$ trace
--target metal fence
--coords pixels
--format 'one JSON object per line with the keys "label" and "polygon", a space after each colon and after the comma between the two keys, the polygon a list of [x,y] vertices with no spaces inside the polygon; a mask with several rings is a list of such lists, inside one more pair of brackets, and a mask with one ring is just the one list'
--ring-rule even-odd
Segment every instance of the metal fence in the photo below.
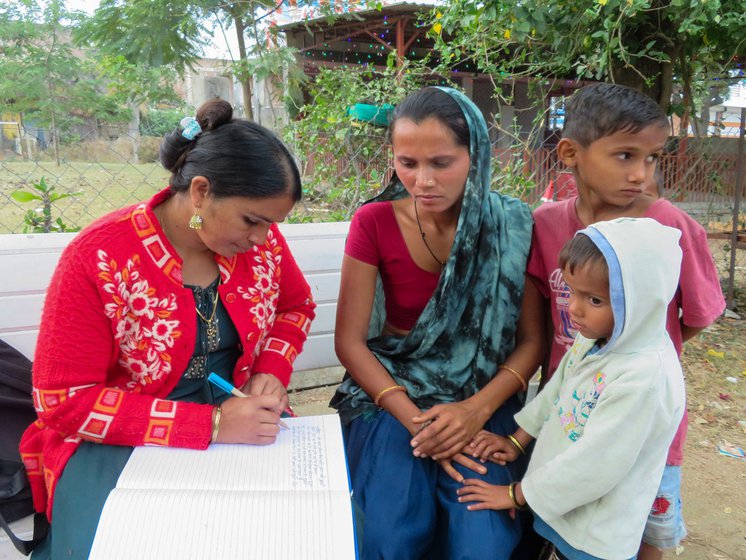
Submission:
{"label": "metal fence", "polygon": [[[156,162],[160,138],[152,136],[129,137],[120,130],[103,134],[98,131],[78,135],[74,141],[58,142],[58,153],[53,150],[48,131],[35,130],[33,134],[13,135],[3,126],[0,145],[0,233],[81,228],[106,213],[122,206],[146,199],[167,184],[169,174]],[[743,151],[739,157],[739,129],[724,130],[719,137],[673,139],[670,148],[659,162],[659,192],[699,221],[707,231],[711,249],[732,309],[740,300],[746,308],[746,215],[738,213],[737,187],[743,190]],[[389,150],[381,138],[380,149],[365,159],[352,152],[342,155],[325,153],[323,144],[304,150],[300,159],[305,184],[314,185],[291,217],[291,221],[325,221],[346,218],[357,205],[387,181],[391,174]],[[495,148],[494,188],[518,196],[533,206],[542,203],[542,198],[561,198],[570,176],[557,161],[553,149]],[[367,187],[353,196],[340,197],[335,185],[364,183]],[[323,169],[323,181],[316,176]]]}

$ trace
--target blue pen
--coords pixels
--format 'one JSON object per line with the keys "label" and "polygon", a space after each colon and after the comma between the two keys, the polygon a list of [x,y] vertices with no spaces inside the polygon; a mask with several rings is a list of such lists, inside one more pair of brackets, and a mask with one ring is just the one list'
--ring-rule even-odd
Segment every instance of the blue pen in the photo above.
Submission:
{"label": "blue pen", "polygon": [[[224,391],[237,397],[244,398],[248,396],[235,387],[229,382],[213,372],[208,375],[208,381],[212,383]],[[278,425],[285,429],[289,429],[289,426],[281,420],[279,420]]]}

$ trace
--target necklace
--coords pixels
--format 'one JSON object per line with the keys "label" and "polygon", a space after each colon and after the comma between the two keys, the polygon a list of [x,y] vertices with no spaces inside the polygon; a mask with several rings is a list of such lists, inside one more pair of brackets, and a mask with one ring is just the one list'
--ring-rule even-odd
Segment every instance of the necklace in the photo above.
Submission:
{"label": "necklace", "polygon": [[446,265],[447,261],[443,261],[438,258],[433,251],[429,245],[426,240],[426,235],[422,228],[419,216],[418,214],[416,196],[414,199],[414,207],[416,219],[419,231],[421,235],[424,244],[428,251],[434,259],[435,261],[439,263],[443,269]]}
{"label": "necklace", "polygon": [[[209,318],[205,317],[197,306],[196,311],[200,319],[205,323],[207,328],[208,348],[213,346],[213,343],[217,341],[217,321],[215,321],[219,294],[217,286],[215,289],[215,295],[212,304],[212,311]],[[218,287],[220,284],[222,279],[218,279]]]}

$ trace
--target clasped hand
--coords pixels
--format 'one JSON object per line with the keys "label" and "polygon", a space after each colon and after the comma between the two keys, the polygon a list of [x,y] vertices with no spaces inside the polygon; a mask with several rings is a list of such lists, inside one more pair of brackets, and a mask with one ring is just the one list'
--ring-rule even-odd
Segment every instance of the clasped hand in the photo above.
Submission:
{"label": "clasped hand", "polygon": [[275,395],[281,400],[276,411],[279,415],[288,408],[289,400],[287,390],[276,376],[266,373],[253,373],[241,391],[249,395]]}
{"label": "clasped hand", "polygon": [[508,462],[513,462],[518,458],[519,452],[517,448],[510,440],[505,437],[494,434],[486,430],[482,430],[473,438],[465,452],[479,459],[483,463],[489,460],[500,465],[504,465]]}
{"label": "clasped hand", "polygon": [[221,404],[221,416],[217,442],[222,443],[241,443],[261,445],[273,444],[279,431],[280,414],[288,407],[288,400],[287,391],[278,378],[270,374],[257,373],[253,375],[242,388],[242,392],[249,395],[245,398],[231,397]]}
{"label": "clasped hand", "polygon": [[463,482],[463,476],[451,465],[454,461],[465,467],[481,474],[486,473],[486,468],[463,454],[462,450],[469,444],[473,437],[482,427],[487,420],[484,416],[466,401],[437,405],[413,419],[414,424],[421,426],[411,440],[414,456],[423,458],[428,457],[439,462],[442,468],[455,480],[459,482]]}
{"label": "clasped hand", "polygon": [[[462,503],[469,503],[467,509],[474,511],[489,509],[494,510],[510,510],[510,517],[515,518],[516,513],[514,500],[511,496],[511,491],[508,486],[493,485],[479,479],[467,479],[463,481],[464,487],[457,489],[458,501]],[[519,450],[508,438],[494,434],[485,430],[481,430],[468,445],[468,453],[477,458],[483,463],[488,460],[497,464],[504,465],[517,459],[519,455]]]}

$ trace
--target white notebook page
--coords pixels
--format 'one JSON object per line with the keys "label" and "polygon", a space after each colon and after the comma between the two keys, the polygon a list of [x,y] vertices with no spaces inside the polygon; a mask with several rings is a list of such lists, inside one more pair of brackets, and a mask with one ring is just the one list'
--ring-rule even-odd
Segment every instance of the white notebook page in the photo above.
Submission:
{"label": "white notebook page", "polygon": [[336,414],[284,419],[291,429],[281,431],[275,444],[270,446],[212,445],[207,451],[151,447],[136,448],[105,504],[99,523],[90,558],[105,560],[140,558],[177,558],[181,559],[238,558],[319,560],[355,558],[353,526],[347,473],[339,420]]}

